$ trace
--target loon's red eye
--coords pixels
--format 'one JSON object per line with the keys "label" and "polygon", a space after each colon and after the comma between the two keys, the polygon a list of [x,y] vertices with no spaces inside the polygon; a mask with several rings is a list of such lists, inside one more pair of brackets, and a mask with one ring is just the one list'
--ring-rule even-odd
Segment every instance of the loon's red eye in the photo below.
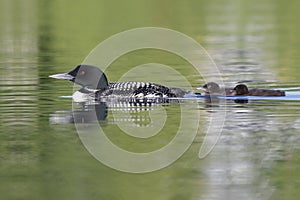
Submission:
{"label": "loon's red eye", "polygon": [[85,71],[80,71],[79,74],[81,76],[85,75]]}

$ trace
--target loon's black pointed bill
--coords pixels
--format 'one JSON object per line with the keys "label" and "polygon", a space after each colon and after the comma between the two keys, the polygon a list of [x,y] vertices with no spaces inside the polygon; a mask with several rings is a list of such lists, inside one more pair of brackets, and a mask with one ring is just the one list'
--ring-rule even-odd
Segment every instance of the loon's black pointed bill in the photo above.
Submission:
{"label": "loon's black pointed bill", "polygon": [[74,80],[75,77],[67,73],[60,73],[62,74],[58,74],[50,75],[49,77],[62,80],[71,80],[69,81]]}

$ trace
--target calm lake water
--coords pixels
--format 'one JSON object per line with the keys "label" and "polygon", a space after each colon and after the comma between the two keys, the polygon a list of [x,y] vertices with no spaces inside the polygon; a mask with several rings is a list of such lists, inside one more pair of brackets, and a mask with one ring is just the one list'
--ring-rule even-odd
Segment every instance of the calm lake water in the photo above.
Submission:
{"label": "calm lake water", "polygon": [[[10,0],[0,0],[0,7],[0,176],[0,199],[199,199],[203,200],[244,199],[298,199],[300,192],[300,100],[257,100],[242,104],[230,100],[211,103],[207,103],[204,99],[188,100],[149,107],[129,107],[123,104],[111,105],[103,115],[100,124],[110,140],[123,149],[135,152],[151,152],[168,144],[176,134],[175,130],[180,123],[180,105],[187,108],[187,120],[193,121],[195,111],[200,115],[198,132],[191,145],[185,153],[170,166],[154,172],[137,174],[125,173],[108,167],[97,160],[87,151],[79,137],[75,126],[72,121],[74,116],[81,116],[83,108],[76,104],[80,111],[72,115],[72,100],[61,96],[70,96],[73,92],[73,83],[48,78],[49,75],[70,70],[83,61],[93,48],[110,36],[129,29],[141,27],[165,27],[184,33],[203,45],[219,67],[225,85],[230,87],[241,81],[247,82],[250,87],[281,88],[289,90],[292,94],[300,91],[300,50],[299,1],[232,1],[219,0],[215,1],[149,1],[113,2],[93,0],[89,1],[63,1],[30,0],[26,1]],[[130,53],[122,56],[110,65],[106,72],[110,81],[117,81],[120,76],[135,66],[146,63],[162,63],[175,69],[189,81],[194,89],[204,83],[203,77],[196,73],[194,68],[178,56],[163,51],[147,49]],[[221,114],[227,110],[222,134],[210,154],[203,159],[199,159],[198,155],[208,127],[221,123],[218,118],[211,122],[211,116]],[[165,127],[159,134],[147,139],[133,137],[126,134],[121,130],[145,130],[159,128],[165,119]],[[156,80],[179,87],[183,86],[170,76],[170,80]],[[153,77],[135,74],[137,79],[153,81]],[[167,113],[167,119],[163,118],[161,113]],[[193,131],[194,127],[188,127],[186,131]]]}

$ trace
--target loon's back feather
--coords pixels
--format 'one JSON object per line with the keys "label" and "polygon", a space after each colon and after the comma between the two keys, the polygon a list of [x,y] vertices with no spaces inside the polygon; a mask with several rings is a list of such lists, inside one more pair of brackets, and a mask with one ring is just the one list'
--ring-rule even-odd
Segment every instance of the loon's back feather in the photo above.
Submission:
{"label": "loon's back feather", "polygon": [[165,86],[152,83],[148,82],[111,82],[105,90],[99,90],[97,95],[100,97],[107,96],[129,97],[175,97],[177,96],[174,92],[173,93],[171,88]]}

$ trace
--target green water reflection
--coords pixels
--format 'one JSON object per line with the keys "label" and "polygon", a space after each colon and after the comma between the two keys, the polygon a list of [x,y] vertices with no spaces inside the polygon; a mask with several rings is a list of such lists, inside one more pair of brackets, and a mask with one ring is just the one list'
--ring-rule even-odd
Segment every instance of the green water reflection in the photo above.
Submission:
{"label": "green water reflection", "polygon": [[[164,27],[180,31],[195,39],[205,47],[219,66],[226,84],[231,86],[238,81],[252,79],[251,86],[261,85],[265,87],[288,87],[299,86],[300,70],[300,52],[299,1],[293,0],[288,2],[280,1],[227,1],[223,0],[211,1],[123,1],[78,1],[64,0],[60,1],[32,0],[25,1],[15,0],[0,0],[0,7],[0,177],[0,199],[242,199],[296,199],[299,195],[299,149],[300,139],[298,135],[300,127],[299,102],[259,102],[243,105],[229,103],[229,113],[221,139],[210,156],[202,160],[197,157],[205,131],[200,129],[197,138],[185,154],[172,165],[162,170],[146,174],[127,174],[108,168],[93,158],[86,150],[79,139],[74,125],[50,123],[49,117],[57,111],[72,110],[71,100],[58,97],[72,94],[72,84],[49,79],[48,75],[69,70],[82,61],[95,46],[112,35],[132,28],[150,26]],[[110,80],[116,81],[123,71],[142,63],[162,61],[184,74],[194,87],[203,83],[201,77],[195,75],[195,71],[182,59],[169,54],[156,51],[147,50],[126,55],[112,64],[107,73]],[[163,145],[165,141],[143,148],[144,143],[133,146],[125,136],[117,137],[117,132],[113,131],[112,140],[128,149],[135,148],[144,151]],[[205,128],[210,114],[215,109],[200,101],[195,106],[202,115],[201,124]],[[169,107],[171,119],[178,114],[178,107]],[[116,130],[108,124],[106,129]]]}

